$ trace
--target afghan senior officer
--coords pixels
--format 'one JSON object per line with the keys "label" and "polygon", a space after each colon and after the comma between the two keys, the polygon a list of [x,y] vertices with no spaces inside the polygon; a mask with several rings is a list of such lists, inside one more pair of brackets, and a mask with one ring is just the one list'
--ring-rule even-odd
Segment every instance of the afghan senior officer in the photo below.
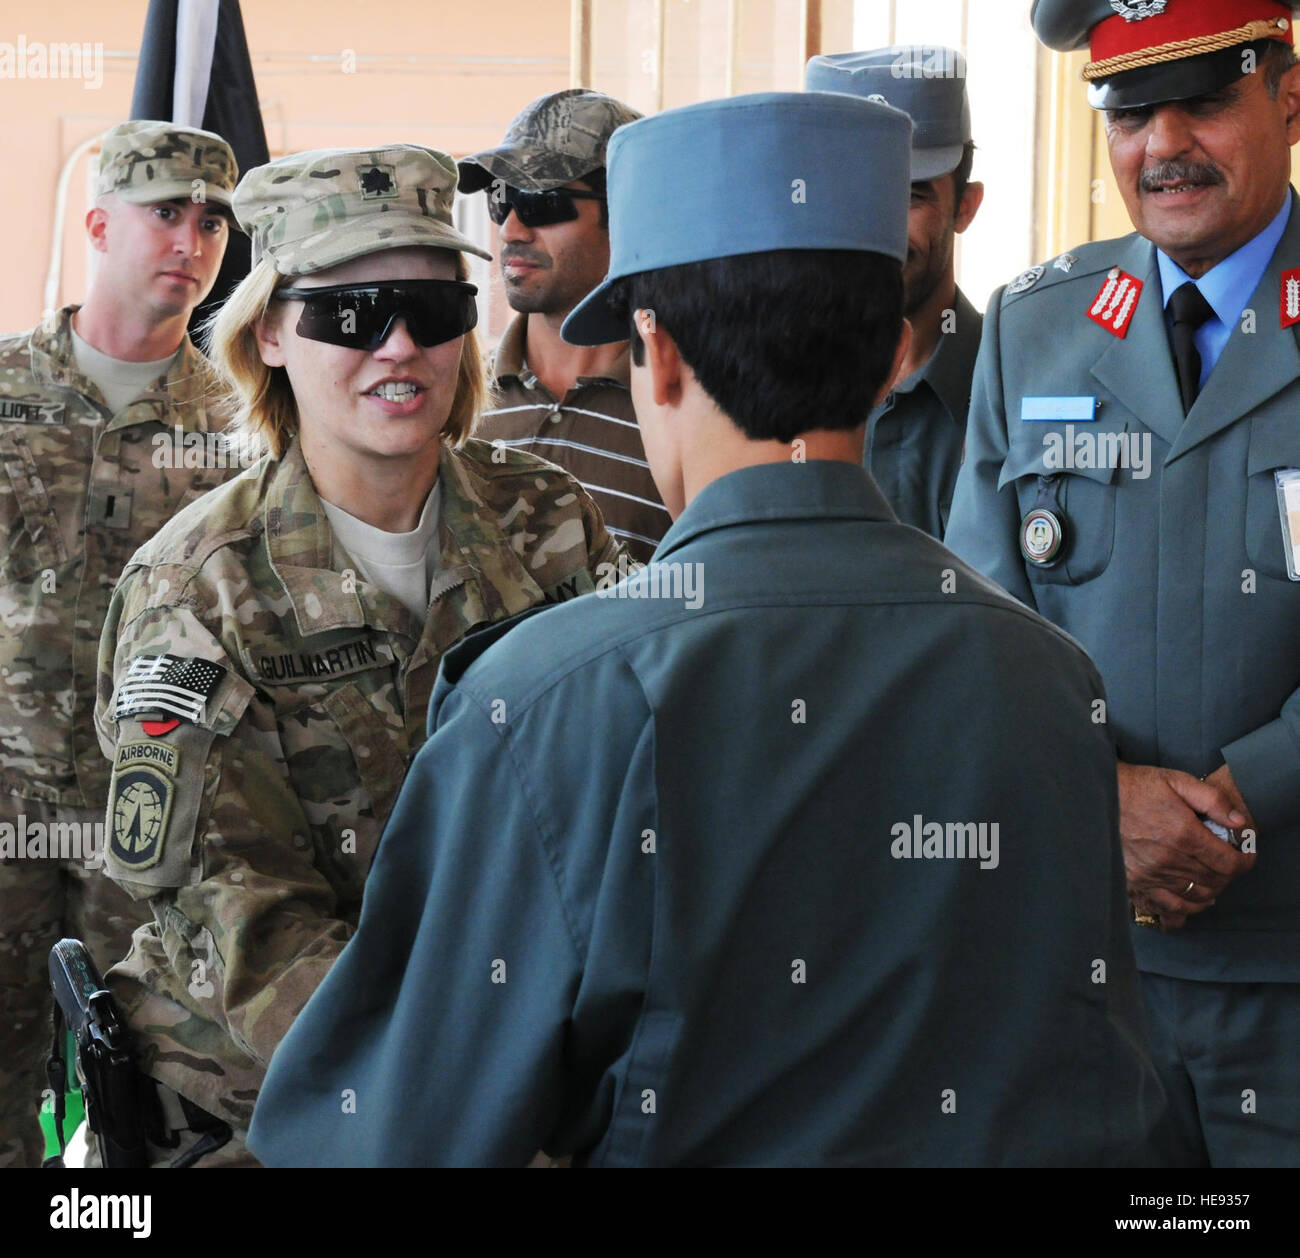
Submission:
{"label": "afghan senior officer", "polygon": [[1292,47],[1291,6],[1266,0],[1038,0],[1032,18],[1041,40],[1059,50],[1091,46],[1089,99],[1104,115],[1112,168],[1137,234],[1084,246],[1022,276],[991,300],[978,367],[966,453],[946,542],[964,558],[1081,641],[1102,670],[1118,749],[1121,825],[1151,1039],[1176,1121],[1161,1154],[1170,1164],[1300,1165],[1300,668],[1300,346],[1300,221],[1289,185],[1291,147],[1300,136],[1300,83]]}
{"label": "afghan senior officer", "polygon": [[489,628],[446,660],[429,714],[429,731],[378,849],[357,935],[275,1054],[250,1133],[251,1148],[268,1164],[523,1164],[538,1147],[588,1165],[1107,1164],[1135,1159],[1163,1100],[1142,1040],[1139,986],[1128,937],[1111,736],[1091,715],[1102,694],[1097,673],[1078,647],[916,530],[899,524],[860,462],[868,398],[882,397],[908,349],[902,310],[911,123],[901,112],[845,94],[750,95],[672,110],[618,129],[609,146],[612,271],[563,325],[571,342],[632,342],[631,386],[653,473],[675,521],[644,573],[501,632]]}

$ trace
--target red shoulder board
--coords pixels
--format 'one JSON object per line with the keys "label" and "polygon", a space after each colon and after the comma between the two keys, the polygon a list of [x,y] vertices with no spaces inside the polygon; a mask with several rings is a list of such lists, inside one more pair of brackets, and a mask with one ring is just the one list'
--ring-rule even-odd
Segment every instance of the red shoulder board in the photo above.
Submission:
{"label": "red shoulder board", "polygon": [[1138,304],[1144,286],[1142,281],[1117,268],[1112,268],[1088,312],[1088,317],[1093,321],[1121,339],[1125,338]]}
{"label": "red shoulder board", "polygon": [[1283,272],[1281,279],[1280,308],[1281,318],[1281,327],[1284,329],[1300,323],[1300,267]]}

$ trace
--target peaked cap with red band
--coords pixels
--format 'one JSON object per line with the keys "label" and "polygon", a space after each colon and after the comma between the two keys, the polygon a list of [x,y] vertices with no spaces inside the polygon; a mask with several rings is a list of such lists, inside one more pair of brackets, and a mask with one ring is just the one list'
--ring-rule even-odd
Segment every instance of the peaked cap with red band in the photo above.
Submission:
{"label": "peaked cap with red band", "polygon": [[[1050,48],[1066,52],[1088,47],[1092,58],[1082,74],[1089,83],[1089,102],[1096,109],[1134,109],[1199,96],[1222,89],[1252,70],[1269,40],[1294,45],[1293,22],[1300,5],[1280,0],[1034,0],[1030,19],[1040,40]],[[1255,47],[1255,59],[1242,55],[1247,44]]]}

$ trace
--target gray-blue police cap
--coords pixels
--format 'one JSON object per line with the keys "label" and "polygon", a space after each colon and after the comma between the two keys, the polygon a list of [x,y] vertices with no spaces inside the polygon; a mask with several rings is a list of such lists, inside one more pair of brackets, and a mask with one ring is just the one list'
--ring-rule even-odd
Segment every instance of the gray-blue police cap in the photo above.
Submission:
{"label": "gray-blue police cap", "polygon": [[955,49],[931,45],[897,45],[874,50],[813,56],[807,64],[804,83],[807,90],[843,92],[893,106],[909,114],[914,124],[911,170],[912,181],[927,181],[952,172],[960,165],[966,145],[972,139],[970,107],[966,84],[967,70],[965,57]]}
{"label": "gray-blue police cap", "polygon": [[606,160],[611,260],[607,278],[572,311],[561,329],[566,342],[590,346],[626,340],[630,329],[619,282],[630,275],[712,259],[791,249],[875,252],[905,262],[910,191],[909,161],[912,125],[906,113],[886,105],[838,93],[757,93],[676,108],[618,128],[610,141]]}

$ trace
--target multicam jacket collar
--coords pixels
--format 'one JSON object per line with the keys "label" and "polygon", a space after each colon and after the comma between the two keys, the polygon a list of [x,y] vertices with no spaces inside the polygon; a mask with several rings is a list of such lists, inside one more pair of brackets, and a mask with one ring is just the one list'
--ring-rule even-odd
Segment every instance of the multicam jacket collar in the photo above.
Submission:
{"label": "multicam jacket collar", "polygon": [[[297,627],[303,635],[366,626],[398,632],[418,641],[424,628],[396,598],[356,576],[357,567],[333,533],[312,480],[296,435],[272,474],[265,496],[264,526],[270,564],[282,583],[292,606]],[[525,504],[503,513],[484,493],[486,484],[460,450],[443,444],[440,459],[440,565],[431,593],[431,602],[459,586],[465,586],[462,613],[467,628],[493,620],[481,588],[489,585],[509,616],[544,601],[544,593],[524,567],[510,535],[505,531]],[[350,568],[354,579],[343,580]]]}
{"label": "multicam jacket collar", "polygon": [[[113,429],[153,421],[197,432],[212,431],[207,412],[208,395],[215,382],[214,372],[187,335],[167,371],[143,394],[111,419],[108,428]],[[31,368],[34,376],[41,385],[71,389],[87,397],[107,412],[109,407],[98,387],[77,369],[72,344],[72,317],[81,305],[73,304],[51,313],[31,334]]]}

